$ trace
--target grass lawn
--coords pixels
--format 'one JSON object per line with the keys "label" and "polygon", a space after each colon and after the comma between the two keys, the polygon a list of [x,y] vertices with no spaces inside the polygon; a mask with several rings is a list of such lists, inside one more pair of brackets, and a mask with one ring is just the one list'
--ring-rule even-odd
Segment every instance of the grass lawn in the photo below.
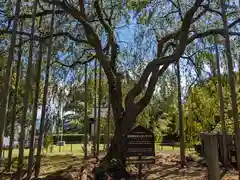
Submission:
{"label": "grass lawn", "polygon": [[[49,147],[47,152],[45,148],[43,151],[42,151],[44,155],[49,156],[61,155],[65,155],[69,154],[79,156],[83,156],[83,152],[84,153],[82,148],[83,146],[83,144],[65,144],[65,146],[62,146],[62,147],[54,145],[52,149],[52,151]],[[176,153],[180,151],[180,148],[177,146],[173,148],[172,146],[160,146],[157,144],[155,144],[155,150],[156,152],[160,151],[167,152],[169,151],[176,152]],[[18,149],[14,149],[13,152],[13,158],[19,157],[18,156]],[[29,149],[25,149],[24,152],[24,156],[27,157],[28,157],[29,153]],[[5,150],[4,153],[4,157],[7,158],[8,154],[8,150]],[[102,151],[104,150],[104,146],[102,143],[100,146],[100,151]],[[91,148],[92,147],[88,146],[88,152],[90,153]],[[187,149],[185,149],[188,151],[191,151]]]}
{"label": "grass lawn", "polygon": [[[83,149],[81,148],[85,145],[81,144],[65,144],[65,145],[61,147],[59,146],[53,145],[53,149],[48,148],[47,152],[46,149],[42,149],[44,150],[42,151],[44,155],[50,155],[66,154],[70,154],[79,155],[83,154]],[[17,148],[13,150],[13,158],[16,157],[18,157],[18,148]],[[24,151],[24,155],[26,158],[29,154],[29,149],[25,149]],[[4,153],[4,157],[7,158],[8,156],[8,150],[5,150]],[[91,148],[92,147],[88,146],[88,150],[90,153]],[[103,150],[103,145],[101,145],[100,148],[100,150]]]}
{"label": "grass lawn", "polygon": [[[71,150],[71,145],[68,144],[62,147],[56,146],[54,144],[52,152],[50,152],[50,148],[49,148],[47,153],[45,149],[43,150],[44,154],[50,155],[52,154],[54,155],[59,154],[63,154],[61,153],[66,154],[68,151],[70,154]],[[81,144],[73,144],[72,147],[72,151],[73,153],[82,154],[83,152],[82,147],[81,149]],[[18,157],[18,150],[19,152],[18,148],[17,148],[13,150],[13,158],[16,157]],[[29,149],[25,149],[24,151],[24,155],[26,158],[29,154]],[[5,150],[4,153],[4,157],[7,158],[8,154],[8,150]]]}
{"label": "grass lawn", "polygon": [[[42,152],[43,155],[41,165],[41,170],[40,174],[41,176],[45,176],[58,170],[68,168],[66,167],[73,166],[79,166],[82,164],[83,158],[83,153],[82,144],[75,144],[69,145],[71,144],[66,144],[65,146],[61,147],[57,146],[53,146],[53,148],[51,152],[49,147],[48,152],[44,149]],[[24,152],[24,169],[26,169],[27,168],[29,152],[29,149],[25,149]],[[17,159],[18,155],[18,149],[14,149],[13,152],[13,159]],[[16,171],[17,169],[17,160],[15,160],[12,166],[12,171]],[[5,150],[4,155],[5,159],[5,163],[7,163],[8,150]],[[87,148],[90,150],[90,147]]]}
{"label": "grass lawn", "polygon": [[[44,148],[43,153],[48,156],[55,155],[66,154],[83,155],[83,151],[82,147],[85,146],[82,144],[65,144],[65,146],[62,146],[62,147],[54,145],[52,151],[51,151],[49,147],[47,153],[45,149]],[[155,145],[155,151],[173,151],[171,150],[178,152],[176,151],[180,151],[180,148],[178,147],[174,147],[174,150],[172,146],[160,146],[156,144]],[[13,158],[16,157],[18,157],[18,149],[14,149],[13,152]],[[29,154],[29,149],[25,149],[24,151],[24,155],[26,158]],[[7,158],[8,154],[8,150],[5,150],[4,153],[4,157]],[[102,143],[100,146],[100,151],[104,149],[104,145]],[[88,146],[88,150],[90,153],[91,148],[92,147]]]}

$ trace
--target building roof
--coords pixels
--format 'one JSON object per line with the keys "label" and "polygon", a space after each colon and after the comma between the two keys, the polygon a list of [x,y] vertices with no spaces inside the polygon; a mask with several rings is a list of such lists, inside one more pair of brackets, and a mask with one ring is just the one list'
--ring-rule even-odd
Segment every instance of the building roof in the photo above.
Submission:
{"label": "building roof", "polygon": [[[101,107],[100,110],[100,117],[105,118],[107,118],[108,112],[108,108],[105,108]],[[93,107],[92,112],[89,116],[89,118],[94,118],[94,109]],[[96,109],[96,116],[98,116],[98,106]]]}

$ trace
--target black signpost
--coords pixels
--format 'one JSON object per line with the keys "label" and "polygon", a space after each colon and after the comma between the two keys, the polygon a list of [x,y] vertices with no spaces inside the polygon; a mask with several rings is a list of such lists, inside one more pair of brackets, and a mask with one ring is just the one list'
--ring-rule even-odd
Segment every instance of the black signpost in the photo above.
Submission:
{"label": "black signpost", "polygon": [[125,155],[127,164],[139,164],[139,172],[138,176],[140,180],[142,176],[141,172],[142,168],[142,164],[154,164],[155,162],[155,155],[154,138],[154,134],[149,130],[141,126],[137,126],[128,132],[124,135],[124,139]]}

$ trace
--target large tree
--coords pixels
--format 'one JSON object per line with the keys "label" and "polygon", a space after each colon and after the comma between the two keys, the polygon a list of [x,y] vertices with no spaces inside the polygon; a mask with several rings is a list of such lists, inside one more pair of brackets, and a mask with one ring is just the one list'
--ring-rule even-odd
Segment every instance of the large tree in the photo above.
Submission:
{"label": "large tree", "polygon": [[[125,4],[121,1],[110,1],[105,2],[97,0],[89,1],[85,5],[83,0],[79,0],[77,4],[69,1],[49,0],[44,0],[44,2],[56,5],[59,9],[56,10],[56,15],[63,14],[67,14],[67,16],[63,16],[62,22],[71,22],[75,20],[74,36],[66,32],[59,32],[52,35],[55,37],[66,36],[78,43],[79,49],[89,52],[93,55],[87,61],[94,59],[99,61],[106,75],[108,81],[111,106],[114,118],[115,127],[115,133],[111,143],[111,146],[105,160],[109,160],[114,156],[118,157],[122,159],[121,135],[131,129],[136,123],[137,117],[149,103],[154,93],[155,88],[159,78],[171,64],[179,60],[184,55],[185,51],[189,51],[189,47],[193,47],[199,44],[198,40],[215,34],[224,35],[224,28],[215,28],[216,23],[211,26],[206,24],[205,17],[212,18],[212,20],[221,20],[221,12],[218,11],[218,3],[214,1],[204,3],[204,0],[200,0],[190,1],[187,5],[178,1],[170,1],[164,2],[146,1],[134,4],[129,3]],[[129,12],[123,11],[123,9],[132,10],[131,12],[138,12],[137,18],[148,11],[151,11],[151,17],[153,13],[150,8],[157,4],[166,6],[164,11],[165,15],[163,19],[169,19],[168,15],[174,15],[175,19],[175,23],[171,20],[168,22],[163,21],[163,23],[159,22],[159,26],[153,26],[154,32],[159,32],[155,39],[156,45],[155,57],[150,60],[144,60],[147,64],[139,78],[130,90],[123,97],[122,90],[122,83],[123,75],[121,72],[119,57],[120,48],[116,36],[116,24],[123,15],[129,15]],[[235,35],[240,36],[240,33],[231,31],[235,27],[240,23],[240,20],[229,14],[233,20],[228,25],[229,31],[229,35]],[[49,10],[43,10],[36,15],[41,16],[52,13]],[[85,61],[78,60],[72,64],[83,64]],[[32,16],[26,14],[21,16],[28,18]],[[64,28],[58,24],[57,27]],[[23,32],[26,36],[29,33]],[[41,38],[48,38],[48,35]],[[164,25],[164,29],[159,27]],[[167,8],[170,6],[175,8],[171,8]],[[71,67],[74,65],[67,65]],[[157,19],[161,18],[157,16]]]}
{"label": "large tree", "polygon": [[[206,12],[211,11],[210,7],[206,4],[203,4],[203,0],[197,0],[190,9],[187,10],[184,16],[182,15],[181,25],[179,29],[157,40],[158,41],[156,58],[149,62],[139,80],[135,85],[128,93],[125,98],[125,103],[123,107],[122,101],[121,73],[118,72],[117,67],[117,43],[115,39],[113,27],[111,27],[111,23],[108,22],[98,1],[94,1],[94,7],[100,22],[108,36],[108,46],[110,47],[111,51],[108,56],[104,51],[101,41],[97,33],[88,21],[83,2],[79,1],[79,10],[66,2],[52,1],[50,2],[60,7],[64,10],[69,13],[83,25],[88,43],[95,49],[95,58],[99,60],[104,70],[109,82],[109,92],[113,111],[116,130],[112,143],[109,154],[113,153],[117,153],[118,156],[121,156],[121,148],[119,143],[121,134],[122,134],[130,129],[135,125],[137,116],[148,104],[153,94],[158,78],[167,68],[170,64],[180,59],[185,50],[186,46],[198,38],[202,38],[214,34],[219,34],[223,35],[223,29],[212,29],[197,33],[190,33],[191,28]],[[167,53],[173,43],[172,41],[177,39],[179,44],[175,44],[175,47],[171,54]],[[136,102],[135,98],[145,90],[144,96]],[[236,24],[236,20],[234,24],[228,25],[231,27]],[[199,12],[201,6],[203,10]],[[230,34],[238,34],[236,33],[230,32]],[[150,78],[149,82],[146,81]]]}

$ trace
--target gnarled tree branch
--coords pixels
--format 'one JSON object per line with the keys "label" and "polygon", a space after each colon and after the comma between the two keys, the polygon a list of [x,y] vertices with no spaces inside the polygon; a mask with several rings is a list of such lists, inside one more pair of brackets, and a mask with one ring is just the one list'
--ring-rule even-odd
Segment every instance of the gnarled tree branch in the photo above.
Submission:
{"label": "gnarled tree branch", "polygon": [[138,108],[138,113],[142,112],[144,108],[148,105],[151,99],[155,89],[155,87],[157,83],[159,76],[161,76],[165,71],[168,67],[170,65],[166,64],[161,68],[162,69],[157,68],[153,71],[152,72],[150,80],[145,93],[144,95],[136,104]]}
{"label": "gnarled tree branch", "polygon": [[86,19],[85,17],[86,17],[84,13],[77,10],[77,9],[68,4],[64,1],[62,2],[58,0],[54,0],[48,1],[49,0],[45,0],[43,1],[48,2],[62,8],[65,11],[70,14],[83,25],[85,33],[86,36],[88,40],[93,46],[95,48],[96,54],[97,59],[99,60],[110,82],[112,81],[113,74],[109,66],[109,62],[108,59],[102,50],[102,46],[99,37],[92,27]]}
{"label": "gnarled tree branch", "polygon": [[100,21],[108,35],[108,40],[109,44],[111,47],[111,59],[110,64],[111,68],[115,74],[116,72],[116,66],[117,50],[117,46],[112,27],[105,21],[103,17],[103,13],[100,7],[99,0],[95,0],[94,4],[95,6],[96,11],[98,16],[99,21]]}
{"label": "gnarled tree branch", "polygon": [[67,64],[62,63],[62,62],[57,60],[52,63],[57,63],[61,65],[62,66],[70,68],[74,68],[75,66],[79,64],[79,65],[83,65],[88,63],[94,60],[95,57],[94,56],[85,61],[76,61],[69,65]]}
{"label": "gnarled tree branch", "polygon": [[[39,17],[48,15],[52,14],[52,10],[46,10],[36,13],[36,17]],[[32,14],[21,14],[20,16],[19,14],[19,19],[23,19],[32,18]],[[55,14],[62,14],[67,13],[63,10],[55,10]],[[14,19],[14,16],[10,16],[6,18],[9,20],[10,21]]]}
{"label": "gnarled tree branch", "polygon": [[[194,14],[198,9],[201,4],[204,0],[196,0],[195,4],[188,10],[183,19],[183,23],[180,30],[178,30],[174,33],[172,33],[164,37],[160,40],[158,42],[157,59],[154,60],[149,63],[148,64],[143,73],[137,84],[130,90],[126,96],[125,101],[125,105],[126,107],[133,103],[135,98],[142,92],[149,77],[151,73],[156,73],[157,74],[153,74],[152,75],[152,83],[148,84],[154,84],[156,78],[153,78],[159,73],[156,72],[156,68],[159,68],[160,65],[164,65],[164,70],[170,63],[174,62],[179,59],[184,52],[185,49],[187,45],[188,39],[189,30]],[[171,39],[177,39],[179,38],[179,43],[176,48],[176,52],[172,55],[166,57],[162,57],[164,56],[163,51],[163,47],[165,43]],[[148,93],[144,94],[149,97],[151,93],[151,88],[150,88]],[[148,99],[147,97],[144,99]]]}
{"label": "gnarled tree branch", "polygon": [[[78,43],[82,43],[87,44],[92,46],[92,45],[89,41],[85,40],[79,39],[71,35],[70,33],[66,32],[58,32],[60,33],[55,33],[54,32],[53,37],[59,37],[63,36],[67,37],[72,40]],[[33,39],[36,40],[45,40],[50,38],[50,35],[42,36],[34,35]],[[17,31],[16,33],[20,35],[22,35],[26,36],[30,38],[31,34],[26,32]],[[12,32],[8,30],[0,30],[0,35],[5,34],[11,34]]]}

